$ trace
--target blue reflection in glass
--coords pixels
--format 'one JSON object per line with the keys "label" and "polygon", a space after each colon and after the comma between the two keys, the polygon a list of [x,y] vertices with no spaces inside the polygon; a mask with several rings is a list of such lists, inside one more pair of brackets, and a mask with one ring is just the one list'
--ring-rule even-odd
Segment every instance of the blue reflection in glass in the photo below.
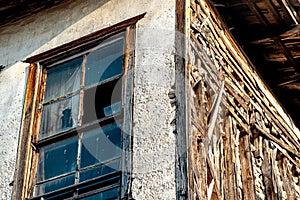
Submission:
{"label": "blue reflection in glass", "polygon": [[115,189],[111,189],[94,195],[83,198],[80,199],[82,200],[111,200],[118,199],[119,192],[119,188],[113,188]]}
{"label": "blue reflection in glass", "polygon": [[[73,185],[75,180],[75,174],[74,174],[64,177],[51,181],[36,186],[36,195],[38,195],[54,191],[65,187]],[[54,198],[50,198],[48,199],[52,199]]]}
{"label": "blue reflection in glass", "polygon": [[89,166],[102,162],[121,156],[121,130],[117,124],[112,124],[101,129],[97,129],[87,132],[83,134],[82,144],[81,157],[81,168]]}
{"label": "blue reflection in glass", "polygon": [[88,170],[86,170],[80,173],[80,182],[98,177],[111,173],[115,172],[120,171],[120,160],[117,160],[111,163],[107,163],[109,164],[99,166]]}
{"label": "blue reflection in glass", "polygon": [[88,86],[102,81],[107,79],[121,74],[122,73],[123,63],[123,48],[124,40],[122,39],[99,49],[87,55],[85,85]]}
{"label": "blue reflection in glass", "polygon": [[72,172],[76,170],[77,149],[78,147],[78,137],[72,137],[74,138],[67,139],[50,145],[42,148],[41,147],[39,156],[38,177],[38,181],[42,181],[60,175],[70,172]]}
{"label": "blue reflection in glass", "polygon": [[122,105],[121,101],[119,101],[103,108],[104,115],[106,116],[110,116],[115,114],[121,111]]}

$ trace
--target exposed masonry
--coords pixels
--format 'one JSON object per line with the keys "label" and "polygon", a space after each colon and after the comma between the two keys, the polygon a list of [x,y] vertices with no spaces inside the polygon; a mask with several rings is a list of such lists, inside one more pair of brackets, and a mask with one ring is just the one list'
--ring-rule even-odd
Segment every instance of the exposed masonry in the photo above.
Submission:
{"label": "exposed masonry", "polygon": [[[189,173],[189,199],[299,199],[299,181],[300,159],[299,131],[292,128],[284,115],[278,108],[276,101],[269,95],[262,82],[234,42],[225,27],[222,26],[209,1],[202,1],[192,0],[190,7],[190,64],[189,68],[190,78],[190,91],[191,123],[193,128],[190,134],[190,149],[189,163],[191,167]],[[222,95],[222,104],[216,104],[218,95]],[[225,93],[221,94],[223,82],[225,87]],[[209,135],[211,126],[214,126],[213,134]],[[219,107],[219,114],[217,115],[215,106]],[[215,121],[211,120],[216,117]]]}

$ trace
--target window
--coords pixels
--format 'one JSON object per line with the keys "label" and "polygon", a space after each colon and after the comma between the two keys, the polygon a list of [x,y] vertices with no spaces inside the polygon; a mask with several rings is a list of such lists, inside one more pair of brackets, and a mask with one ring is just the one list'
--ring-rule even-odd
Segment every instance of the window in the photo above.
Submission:
{"label": "window", "polygon": [[[21,139],[19,144],[16,182],[20,184],[14,191],[16,199],[82,199],[86,200],[99,199],[120,199],[125,196],[128,188],[127,183],[130,170],[130,148],[131,98],[132,86],[131,69],[133,61],[134,31],[134,23],[144,15],[142,15],[91,35],[26,60],[32,63],[30,67],[22,122]],[[19,169],[20,165],[25,167]]]}
{"label": "window", "polygon": [[[100,193],[82,199],[118,199],[119,195],[122,148],[121,140],[122,130],[122,82],[125,33],[121,32],[103,40],[94,47],[70,58],[51,63],[41,65],[45,75],[44,93],[43,97],[41,121],[37,143],[39,153],[34,192],[34,197],[49,199],[73,197],[75,191],[77,196],[95,188],[105,188]],[[62,194],[55,193],[55,191],[63,189]],[[95,178],[100,180],[93,182]],[[71,189],[64,189],[70,187]]]}

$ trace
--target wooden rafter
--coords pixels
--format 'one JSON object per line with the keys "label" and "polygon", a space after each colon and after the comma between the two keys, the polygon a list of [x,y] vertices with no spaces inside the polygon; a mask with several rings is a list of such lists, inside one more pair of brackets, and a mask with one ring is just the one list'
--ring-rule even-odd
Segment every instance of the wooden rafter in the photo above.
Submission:
{"label": "wooden rafter", "polygon": [[273,40],[275,43],[281,50],[290,63],[297,69],[298,68],[296,63],[292,55],[291,54],[287,49],[283,43],[280,38],[273,38]]}
{"label": "wooden rafter", "polygon": [[263,24],[267,27],[271,26],[270,25],[269,21],[266,18],[260,11],[259,7],[256,4],[256,3],[250,0],[247,0],[248,4],[248,6],[252,12],[254,12],[256,16],[262,24]]}
{"label": "wooden rafter", "polygon": [[268,6],[268,7],[273,15],[279,23],[283,24],[285,23],[284,21],[278,12],[278,11],[275,7],[273,2],[270,0],[266,0],[266,2]]}

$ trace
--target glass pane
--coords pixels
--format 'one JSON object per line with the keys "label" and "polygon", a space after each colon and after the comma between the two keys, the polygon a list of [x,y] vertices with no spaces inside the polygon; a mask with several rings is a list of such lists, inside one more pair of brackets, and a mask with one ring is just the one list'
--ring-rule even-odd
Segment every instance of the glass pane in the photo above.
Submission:
{"label": "glass pane", "polygon": [[45,105],[43,109],[42,120],[41,124],[40,137],[39,139],[42,139],[48,137],[57,133],[60,131],[67,130],[73,127],[76,127],[78,122],[79,102],[79,94],[76,95],[68,98],[48,105]]}
{"label": "glass pane", "polygon": [[115,114],[121,111],[122,105],[121,101],[119,101],[103,108],[104,115],[106,116],[110,116]]}
{"label": "glass pane", "polygon": [[87,90],[85,90],[84,98],[83,111],[84,112],[83,117],[83,123],[87,123],[108,116],[115,114],[121,111],[122,105],[121,101],[122,93],[122,80],[120,79],[116,79],[118,80],[111,81],[93,88],[91,88]]}
{"label": "glass pane", "polygon": [[73,137],[50,145],[42,148],[40,150],[38,167],[37,182],[49,179],[50,178],[67,173],[75,171],[76,167],[77,152],[78,144],[78,137]]}
{"label": "glass pane", "polygon": [[118,199],[119,193],[119,188],[113,188],[115,189],[111,189],[97,194],[94,194],[94,195],[83,198],[80,199],[83,200],[111,200]]}
{"label": "glass pane", "polygon": [[[36,186],[36,196],[40,195],[57,190],[65,187],[73,185],[75,181],[75,174],[74,174],[64,177],[51,181]],[[52,197],[48,197],[50,198],[45,198],[48,199],[56,199]],[[65,193],[64,195],[66,195]]]}
{"label": "glass pane", "polygon": [[[45,198],[42,200],[60,200],[70,198],[74,196],[74,190],[70,190],[68,191],[59,193],[59,194],[52,195],[47,197],[43,197]],[[38,200],[40,200],[39,198]]]}
{"label": "glass pane", "polygon": [[98,166],[98,167],[87,170],[84,171],[80,173],[80,182],[102,176],[106,174],[107,174],[119,171],[121,170],[120,167],[120,160],[116,160],[115,162],[109,163],[105,165]]}
{"label": "glass pane", "polygon": [[82,168],[99,163],[121,156],[121,131],[117,124],[113,124],[105,127],[101,129],[101,128],[90,131],[83,134],[82,144],[81,157],[81,168]]}
{"label": "glass pane", "polygon": [[87,55],[85,85],[88,86],[102,81],[107,79],[121,74],[122,73],[123,59],[123,47],[124,41],[122,38],[121,40],[114,42],[99,49]]}
{"label": "glass pane", "polygon": [[46,85],[44,101],[46,102],[50,100],[70,93],[79,89],[80,88],[81,74],[82,57],[75,59],[59,65],[48,70],[47,69],[47,74]]}

